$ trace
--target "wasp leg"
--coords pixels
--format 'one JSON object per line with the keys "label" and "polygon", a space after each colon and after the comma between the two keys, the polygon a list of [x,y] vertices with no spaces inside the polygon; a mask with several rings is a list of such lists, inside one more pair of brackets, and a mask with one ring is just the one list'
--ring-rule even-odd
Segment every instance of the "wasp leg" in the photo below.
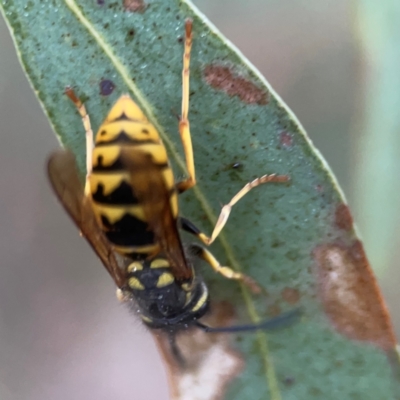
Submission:
{"label": "wasp leg", "polygon": [[229,203],[223,206],[211,236],[209,237],[198,229],[192,222],[183,217],[179,217],[180,228],[194,235],[201,240],[204,244],[209,245],[214,242],[222,230],[226,223],[230,214],[232,207],[249,192],[254,188],[262,184],[270,182],[285,182],[290,179],[287,175],[281,175],[272,174],[270,175],[265,175],[248,183],[231,199]]}
{"label": "wasp leg", "polygon": [[255,179],[247,184],[231,199],[229,203],[223,206],[213,231],[210,237],[204,236],[203,238],[199,236],[199,237],[205,244],[209,245],[214,242],[222,230],[226,223],[228,219],[231,212],[233,206],[248,193],[254,188],[262,184],[270,182],[287,182],[290,178],[286,175],[280,175],[273,174],[269,175],[265,175],[261,177]]}
{"label": "wasp leg", "polygon": [[82,119],[83,125],[85,130],[86,140],[86,175],[85,194],[88,194],[90,190],[89,185],[88,179],[91,173],[92,167],[92,154],[94,145],[93,138],[93,132],[91,126],[90,119],[85,107],[81,100],[77,97],[72,87],[65,87],[65,93],[74,104],[76,107]]}
{"label": "wasp leg", "polygon": [[191,244],[189,247],[189,251],[209,264],[214,270],[216,272],[228,279],[238,280],[243,282],[245,284],[255,293],[259,293],[261,290],[260,286],[251,278],[248,276],[239,272],[235,272],[232,268],[226,266],[222,266],[212,253],[203,247],[197,244]]}
{"label": "wasp leg", "polygon": [[185,23],[185,43],[183,59],[182,82],[182,104],[181,115],[179,125],[179,131],[185,155],[186,165],[189,176],[188,178],[176,184],[176,188],[180,194],[192,187],[196,184],[194,160],[193,150],[188,116],[189,106],[189,88],[190,66],[190,55],[192,44],[192,19],[187,19]]}
{"label": "wasp leg", "polygon": [[206,234],[205,234],[196,226],[189,220],[184,217],[179,216],[178,219],[178,224],[179,228],[195,236],[205,244],[207,244],[210,239]]}

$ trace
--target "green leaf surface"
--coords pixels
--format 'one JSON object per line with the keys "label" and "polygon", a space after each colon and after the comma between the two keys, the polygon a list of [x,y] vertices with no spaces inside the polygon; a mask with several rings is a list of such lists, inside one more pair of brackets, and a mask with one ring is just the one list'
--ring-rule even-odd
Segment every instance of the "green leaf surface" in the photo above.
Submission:
{"label": "green leaf surface", "polygon": [[[187,1],[153,0],[137,12],[126,10],[122,1],[78,1],[0,0],[1,9],[12,31],[22,63],[42,105],[62,143],[74,151],[83,170],[84,166],[84,131],[76,110],[63,93],[65,87],[72,84],[86,104],[94,130],[98,128],[111,105],[123,93],[130,93],[161,133],[178,177],[185,173],[176,115],[180,113],[183,23],[188,16],[194,19],[194,39],[191,69],[190,117],[198,186],[181,196],[181,212],[207,232],[211,231],[221,204],[228,201],[246,182],[266,173],[288,174],[292,180],[286,184],[270,184],[256,189],[236,205],[220,239],[211,248],[220,261],[257,279],[267,293],[256,296],[237,283],[228,281],[202,268],[215,305],[225,302],[233,306],[236,321],[260,320],[300,306],[304,312],[301,320],[278,332],[234,335],[230,338],[234,351],[221,345],[224,358],[207,366],[209,377],[219,376],[225,360],[231,357],[234,368],[218,379],[215,388],[204,387],[202,394],[190,395],[180,383],[182,375],[172,369],[175,398],[215,399],[219,395],[226,399],[399,399],[399,362],[390,320],[360,243],[355,234],[350,213],[333,177],[323,159],[313,147],[297,120],[249,62]],[[110,95],[101,94],[100,83],[105,80],[111,81],[115,87]],[[125,1],[124,5],[138,5],[140,1]],[[198,369],[187,373],[199,377]]]}

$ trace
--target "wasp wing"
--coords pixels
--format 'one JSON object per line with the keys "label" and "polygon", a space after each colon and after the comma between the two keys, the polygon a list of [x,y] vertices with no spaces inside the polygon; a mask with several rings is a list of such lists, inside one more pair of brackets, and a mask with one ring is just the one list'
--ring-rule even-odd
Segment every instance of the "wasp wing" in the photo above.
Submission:
{"label": "wasp wing", "polygon": [[162,172],[166,165],[158,165],[154,163],[150,155],[134,148],[124,148],[121,153],[122,162],[129,172],[130,176],[130,184],[143,209],[149,227],[154,233],[157,241],[170,264],[175,277],[179,280],[185,280],[192,277],[192,270],[187,264],[177,226],[177,222],[172,212],[170,200],[172,193],[168,188]]}
{"label": "wasp wing", "polygon": [[125,276],[124,272],[119,265],[111,245],[102,232],[99,226],[95,215],[91,206],[91,201],[84,193],[84,189],[78,173],[75,157],[71,151],[65,150],[61,150],[55,152],[50,156],[47,167],[48,176],[53,189],[65,209],[80,230],[82,235],[89,243],[102,262],[105,267],[112,277],[119,288],[125,287]]}

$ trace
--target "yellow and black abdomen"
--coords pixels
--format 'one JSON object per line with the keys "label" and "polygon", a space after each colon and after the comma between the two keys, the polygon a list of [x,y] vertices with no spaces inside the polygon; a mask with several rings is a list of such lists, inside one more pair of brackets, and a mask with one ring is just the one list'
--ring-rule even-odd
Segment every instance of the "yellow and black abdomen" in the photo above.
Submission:
{"label": "yellow and black abdomen", "polygon": [[143,206],[136,195],[131,173],[127,170],[122,154],[129,154],[133,157],[137,155],[138,159],[146,157],[147,162],[139,166],[139,170],[135,174],[135,179],[147,179],[149,172],[145,169],[161,174],[167,190],[171,191],[170,203],[173,216],[177,216],[178,210],[177,195],[174,189],[174,177],[168,161],[166,150],[154,126],[150,123],[136,104],[129,96],[121,96],[97,132],[92,160],[92,171],[89,178],[90,192],[94,209],[101,227],[108,239],[114,246],[116,251],[125,255],[140,259],[144,259],[150,254],[157,252],[158,248],[153,232],[149,227]]}

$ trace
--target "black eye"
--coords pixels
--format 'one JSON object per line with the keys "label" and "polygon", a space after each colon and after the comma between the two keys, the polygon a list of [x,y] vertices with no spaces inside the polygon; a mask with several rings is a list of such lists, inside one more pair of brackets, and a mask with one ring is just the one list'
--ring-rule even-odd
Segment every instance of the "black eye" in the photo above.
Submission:
{"label": "black eye", "polygon": [[149,131],[146,129],[142,129],[142,133],[145,134],[149,134]]}

